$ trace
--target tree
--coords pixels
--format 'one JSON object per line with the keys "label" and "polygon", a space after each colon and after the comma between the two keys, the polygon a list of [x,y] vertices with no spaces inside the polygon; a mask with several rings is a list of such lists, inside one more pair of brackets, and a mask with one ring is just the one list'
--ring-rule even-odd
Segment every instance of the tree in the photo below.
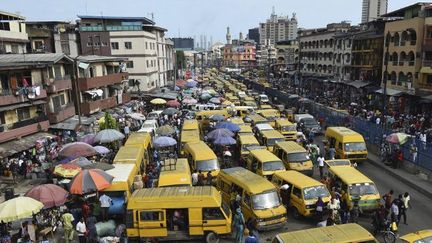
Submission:
{"label": "tree", "polygon": [[176,64],[178,69],[185,69],[186,67],[186,60],[185,56],[184,51],[180,50],[177,50],[176,53]]}
{"label": "tree", "polygon": [[100,130],[109,129],[116,129],[118,128],[116,120],[107,112],[105,112],[104,118],[104,122],[102,122],[99,124],[100,128]]}

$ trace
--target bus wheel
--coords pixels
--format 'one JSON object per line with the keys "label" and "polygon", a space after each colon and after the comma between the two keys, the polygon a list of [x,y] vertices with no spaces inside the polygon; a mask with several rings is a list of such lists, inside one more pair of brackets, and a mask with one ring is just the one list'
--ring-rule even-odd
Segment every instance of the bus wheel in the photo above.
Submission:
{"label": "bus wheel", "polygon": [[206,242],[209,243],[219,243],[220,240],[218,236],[215,232],[208,232],[206,235]]}
{"label": "bus wheel", "polygon": [[291,211],[292,215],[295,219],[300,219],[301,217],[301,216],[297,208],[295,207],[291,207]]}

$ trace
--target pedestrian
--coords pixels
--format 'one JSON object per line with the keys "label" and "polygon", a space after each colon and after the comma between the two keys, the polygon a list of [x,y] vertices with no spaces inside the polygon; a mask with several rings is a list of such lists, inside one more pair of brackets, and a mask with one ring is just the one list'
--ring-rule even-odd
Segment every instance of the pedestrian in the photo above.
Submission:
{"label": "pedestrian", "polygon": [[207,177],[207,185],[212,186],[213,181],[213,177],[210,170],[209,172],[208,170]]}
{"label": "pedestrian", "polygon": [[426,150],[427,148],[427,137],[425,132],[423,131],[419,136],[419,138],[423,145],[423,150]]}
{"label": "pedestrian", "polygon": [[322,197],[318,197],[317,202],[315,204],[316,211],[315,212],[316,219],[318,223],[321,219],[324,211],[325,204],[322,199]]}
{"label": "pedestrian", "polygon": [[65,242],[68,243],[73,241],[74,234],[72,222],[75,220],[73,216],[68,209],[67,209],[61,218],[63,223],[64,234]]}
{"label": "pedestrian", "polygon": [[406,211],[410,208],[412,208],[410,201],[410,196],[408,192],[405,192],[401,199],[404,205],[403,209],[400,213],[401,216],[403,216],[405,226],[406,224],[407,226],[407,220]]}
{"label": "pedestrian", "polygon": [[238,243],[243,243],[243,239],[245,226],[245,220],[243,215],[241,211],[241,208],[237,208],[233,219],[233,224],[235,235],[235,242]]}
{"label": "pedestrian", "polygon": [[105,221],[108,219],[108,211],[110,207],[112,204],[112,199],[104,193],[99,199],[100,205],[102,216],[102,220]]}
{"label": "pedestrian", "polygon": [[322,179],[324,175],[324,160],[325,162],[324,157],[322,154],[320,154],[317,159],[318,166],[319,168],[320,178]]}
{"label": "pedestrian", "polygon": [[245,240],[245,243],[259,243],[258,239],[257,239],[252,231],[249,231],[249,235],[248,236]]}
{"label": "pedestrian", "polygon": [[199,171],[197,185],[198,186],[204,186],[204,182],[205,178],[204,175],[200,169]]}
{"label": "pedestrian", "polygon": [[336,151],[333,145],[331,148],[330,146],[329,152],[329,156],[330,160],[334,160],[335,158]]}
{"label": "pedestrian", "polygon": [[84,218],[80,218],[79,222],[76,225],[76,230],[78,235],[79,243],[86,243],[86,231],[87,233],[86,225],[84,221]]}
{"label": "pedestrian", "polygon": [[415,142],[414,140],[410,146],[411,160],[414,164],[415,163],[417,158],[418,152],[418,150]]}
{"label": "pedestrian", "polygon": [[87,238],[89,243],[90,242],[98,242],[98,238],[95,224],[97,223],[96,217],[94,217],[93,215],[88,218],[87,219],[86,223],[86,227],[88,231]]}
{"label": "pedestrian", "polygon": [[194,170],[194,173],[193,171],[191,178],[192,176],[192,185],[195,186],[197,185],[198,181],[198,174],[196,170]]}
{"label": "pedestrian", "polygon": [[259,242],[259,232],[256,226],[257,226],[258,222],[257,222],[256,218],[252,217],[248,219],[246,223],[247,229],[249,230],[249,234],[252,233],[256,240],[256,242]]}
{"label": "pedestrian", "polygon": [[391,205],[391,211],[390,209],[391,215],[391,223],[396,222],[397,225],[398,223],[399,213],[399,209],[397,199],[393,200],[393,201]]}

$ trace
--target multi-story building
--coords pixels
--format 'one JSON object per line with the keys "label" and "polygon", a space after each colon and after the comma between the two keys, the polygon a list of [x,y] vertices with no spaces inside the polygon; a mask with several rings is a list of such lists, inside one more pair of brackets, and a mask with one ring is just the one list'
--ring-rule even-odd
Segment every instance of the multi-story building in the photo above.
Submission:
{"label": "multi-story building", "polygon": [[[397,97],[390,100],[394,103],[395,109],[407,112],[418,111],[419,107],[414,101],[422,97],[429,97],[432,93],[432,70],[430,66],[432,59],[432,49],[430,44],[432,43],[432,16],[432,4],[428,3],[417,3],[384,15],[386,17],[399,19],[390,22],[386,22],[384,31],[385,41],[384,48],[385,50],[383,68],[383,85],[386,81],[386,94],[390,96]],[[381,94],[384,91],[380,90]]]}
{"label": "multi-story building", "polygon": [[273,7],[273,11],[269,19],[264,23],[259,23],[259,45],[265,45],[267,41],[270,44],[274,45],[278,41],[288,40],[292,40],[297,38],[297,30],[298,32],[297,26],[298,24],[295,13],[290,19],[289,16],[277,16]]}
{"label": "multi-story building", "polygon": [[42,131],[47,131],[50,123],[57,123],[75,115],[75,108],[71,101],[72,84],[71,80],[72,64],[72,59],[61,53],[51,54],[12,54],[0,55],[0,143],[1,143]]}
{"label": "multi-story building", "polygon": [[350,80],[351,59],[352,43],[352,34],[358,30],[357,28],[353,27],[346,32],[339,32],[335,34],[334,38],[333,67],[334,79],[339,82],[346,82]]}
{"label": "multi-story building", "polygon": [[256,43],[260,43],[260,37],[259,28],[257,27],[255,28],[249,29],[248,32],[248,38],[249,40],[253,40]]}
{"label": "multi-story building", "polygon": [[363,23],[376,20],[383,15],[387,13],[388,4],[388,0],[363,0],[362,7],[362,23]]}
{"label": "multi-story building", "polygon": [[75,57],[79,55],[78,36],[76,30],[76,25],[68,22],[58,21],[38,21],[34,22],[26,22],[26,27],[30,43],[27,47],[27,51],[30,53],[63,53],[70,56]]}
{"label": "multi-story building", "polygon": [[335,56],[335,38],[337,34],[346,32],[351,28],[350,23],[342,22],[340,23],[328,24],[326,28],[302,30],[299,34],[300,50],[300,67],[302,72],[308,74],[326,77],[335,77],[334,59],[339,56]]}
{"label": "multi-story building", "polygon": [[220,67],[222,63],[223,56],[223,52],[224,44],[219,42],[216,42],[211,46],[210,55],[209,54],[210,61],[214,67],[215,66]]}
{"label": "multi-story building", "polygon": [[279,72],[292,71],[297,69],[299,48],[298,45],[298,41],[296,40],[287,40],[285,41],[281,41],[277,42],[275,46],[276,52],[276,66],[273,70],[279,70]]}
{"label": "multi-story building", "polygon": [[171,38],[171,39],[174,43],[174,49],[179,50],[194,50],[194,39],[192,38]]}
{"label": "multi-story building", "polygon": [[256,64],[256,48],[254,44],[244,41],[240,41],[237,45],[231,44],[226,44],[223,48],[223,63],[225,66],[236,67],[254,67]]}
{"label": "multi-story building", "polygon": [[[132,84],[139,84],[139,91],[147,91],[165,85],[167,81],[166,73],[161,75],[159,74],[159,70],[164,70],[159,65],[159,59],[162,66],[165,59],[166,62],[166,43],[164,35],[165,29],[155,26],[155,22],[143,17],[130,17],[86,16],[80,16],[79,26],[81,39],[82,55],[96,55],[124,57],[128,57],[127,67]],[[163,52],[159,47],[164,46]]]}
{"label": "multi-story building", "polygon": [[[78,70],[77,89],[78,97],[75,95],[75,103],[79,108],[80,113],[84,115],[89,115],[102,110],[112,108],[127,102],[131,99],[130,93],[127,92],[128,86],[128,73],[121,69],[123,62],[128,61],[124,58],[108,56],[77,56],[78,66]],[[133,83],[131,85],[139,85]]]}
{"label": "multi-story building", "polygon": [[26,53],[26,46],[29,41],[28,38],[27,31],[26,33],[25,17],[15,14],[0,11],[0,54],[12,53],[15,54],[22,53]]}

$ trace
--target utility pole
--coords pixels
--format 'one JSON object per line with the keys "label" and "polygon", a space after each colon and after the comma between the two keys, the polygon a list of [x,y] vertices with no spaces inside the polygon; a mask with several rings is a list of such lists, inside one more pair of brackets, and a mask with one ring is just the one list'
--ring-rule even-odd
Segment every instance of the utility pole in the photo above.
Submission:
{"label": "utility pole", "polygon": [[81,126],[82,123],[81,118],[81,111],[80,98],[81,100],[80,93],[80,86],[78,82],[79,76],[77,61],[77,58],[74,58],[73,63],[72,80],[75,87],[74,86],[76,100],[76,104],[78,115],[79,126]]}
{"label": "utility pole", "polygon": [[383,80],[384,84],[383,91],[383,101],[382,114],[385,115],[386,115],[387,105],[387,90],[388,72],[388,64],[390,56],[389,51],[390,39],[386,37],[390,36],[390,32],[387,32],[387,34],[385,38],[386,52],[384,55],[386,57],[384,58],[385,64],[385,69],[384,71],[385,75],[383,75]]}
{"label": "utility pole", "polygon": [[201,54],[201,72],[202,80],[204,80],[204,52],[199,53]]}

